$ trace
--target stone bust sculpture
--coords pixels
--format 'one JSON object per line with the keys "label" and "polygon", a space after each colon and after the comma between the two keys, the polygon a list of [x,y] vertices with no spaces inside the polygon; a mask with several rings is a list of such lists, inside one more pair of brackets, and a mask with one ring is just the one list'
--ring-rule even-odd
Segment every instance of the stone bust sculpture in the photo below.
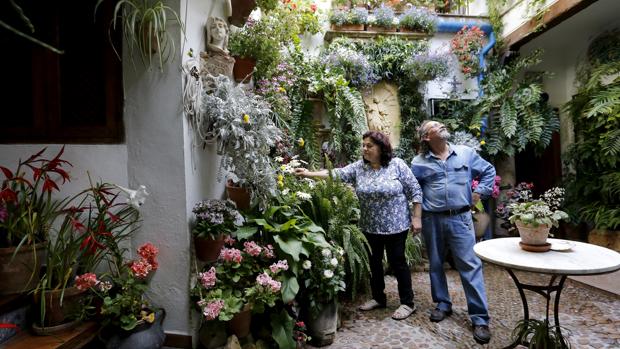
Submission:
{"label": "stone bust sculpture", "polygon": [[206,28],[207,32],[207,51],[226,55],[229,53],[227,48],[229,35],[229,28],[227,23],[224,19],[217,17],[209,17],[208,19]]}

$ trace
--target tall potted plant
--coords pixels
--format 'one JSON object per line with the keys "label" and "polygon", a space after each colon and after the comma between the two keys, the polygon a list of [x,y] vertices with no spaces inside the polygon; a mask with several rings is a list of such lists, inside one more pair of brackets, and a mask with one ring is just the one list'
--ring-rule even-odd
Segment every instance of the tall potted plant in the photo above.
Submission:
{"label": "tall potted plant", "polygon": [[45,258],[49,230],[68,198],[57,200],[52,195],[54,191],[59,191],[58,181],[71,181],[66,169],[70,163],[62,158],[64,147],[51,159],[44,157],[45,148],[25,160],[20,160],[16,169],[12,170],[0,165],[4,178],[0,186],[0,280],[0,295],[19,293],[32,289],[39,281],[39,271],[41,264]]}

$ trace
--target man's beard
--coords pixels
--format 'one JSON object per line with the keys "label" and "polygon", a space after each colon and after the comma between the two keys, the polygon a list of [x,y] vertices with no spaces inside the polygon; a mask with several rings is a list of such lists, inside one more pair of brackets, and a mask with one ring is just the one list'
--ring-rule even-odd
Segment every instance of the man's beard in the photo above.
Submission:
{"label": "man's beard", "polygon": [[448,141],[451,135],[449,131],[447,129],[443,129],[439,132],[438,136],[442,139],[446,141]]}

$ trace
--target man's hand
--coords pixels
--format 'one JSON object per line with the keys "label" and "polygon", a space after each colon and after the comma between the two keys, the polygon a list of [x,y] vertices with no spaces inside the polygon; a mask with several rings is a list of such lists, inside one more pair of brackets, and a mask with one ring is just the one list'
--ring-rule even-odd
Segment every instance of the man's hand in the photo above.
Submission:
{"label": "man's hand", "polygon": [[472,207],[477,205],[476,204],[480,201],[480,194],[475,192],[473,193],[472,194]]}
{"label": "man's hand", "polygon": [[422,229],[422,226],[421,217],[412,216],[411,222],[412,220],[412,232],[413,236],[414,236],[420,233]]}
{"label": "man's hand", "polygon": [[306,177],[307,172],[309,172],[308,170],[304,168],[299,167],[294,169],[294,175],[297,176],[302,177]]}

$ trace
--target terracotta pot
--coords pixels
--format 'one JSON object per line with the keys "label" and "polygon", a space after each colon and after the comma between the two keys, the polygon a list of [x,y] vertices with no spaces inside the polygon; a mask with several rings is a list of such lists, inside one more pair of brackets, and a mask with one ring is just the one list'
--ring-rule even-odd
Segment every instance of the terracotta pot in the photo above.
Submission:
{"label": "terracotta pot", "polygon": [[242,210],[250,208],[251,195],[247,188],[240,187],[233,185],[232,181],[228,181],[226,186],[228,197],[231,200],[236,204],[237,208]]}
{"label": "terracotta pot", "polygon": [[237,83],[242,81],[251,79],[256,63],[255,59],[251,58],[234,57],[235,59],[235,63],[233,67],[233,75]]}
{"label": "terracotta pot", "polygon": [[197,237],[196,235],[194,238],[194,244],[197,258],[202,261],[207,262],[211,262],[215,261],[219,257],[220,251],[224,244],[224,235],[219,235],[217,239]]}
{"label": "terracotta pot", "polygon": [[46,259],[47,243],[40,243],[33,245],[22,245],[13,259],[16,247],[4,248],[0,248],[0,281],[0,295],[16,294],[29,291],[34,288],[39,281],[39,274],[42,262]]}
{"label": "terracotta pot", "polygon": [[331,26],[332,30],[339,31],[364,31],[365,29],[365,25],[363,24],[348,24],[338,25],[332,24]]}
{"label": "terracotta pot", "polygon": [[397,28],[396,27],[392,28],[388,28],[379,26],[368,26],[368,31],[375,32],[396,32],[397,30]]}
{"label": "terracotta pot", "polygon": [[[78,290],[76,286],[65,288],[62,304],[60,298],[62,294],[62,290],[45,291],[45,317],[43,321],[42,328],[55,327],[66,323],[69,318],[79,312],[83,305],[83,300],[85,299],[86,291],[84,290]],[[35,304],[40,308],[40,294],[35,297]],[[44,332],[49,335],[49,329]],[[41,325],[40,323],[36,325]]]}
{"label": "terracotta pot", "polygon": [[520,235],[522,243],[528,245],[545,245],[550,229],[549,225],[539,225],[537,228],[531,225],[525,224],[519,221],[516,221],[515,224],[516,225]]}
{"label": "terracotta pot", "polygon": [[249,334],[250,330],[251,318],[251,309],[246,309],[234,315],[234,317],[228,322],[228,326],[229,330],[239,338],[245,337]]}
{"label": "terracotta pot", "polygon": [[256,7],[256,0],[231,0],[232,14],[228,19],[229,23],[238,27],[242,27],[246,23],[247,19],[250,14]]}

